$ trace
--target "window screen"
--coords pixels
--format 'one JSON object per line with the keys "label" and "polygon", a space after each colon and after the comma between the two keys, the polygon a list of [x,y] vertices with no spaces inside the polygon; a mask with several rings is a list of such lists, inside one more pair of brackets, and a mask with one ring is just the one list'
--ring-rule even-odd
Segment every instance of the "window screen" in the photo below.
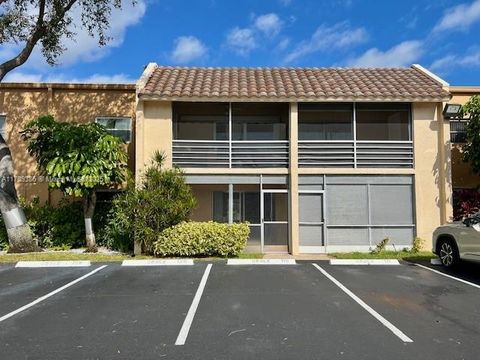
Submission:
{"label": "window screen", "polygon": [[175,140],[228,140],[228,124],[229,114],[228,103],[197,103],[175,102],[173,105],[173,135]]}
{"label": "window screen", "polygon": [[368,212],[367,189],[367,185],[329,185],[327,188],[327,213],[329,225],[363,225],[368,224]]}
{"label": "window screen", "polygon": [[288,104],[276,103],[232,103],[232,120],[233,124],[232,133],[232,140],[284,140],[288,139]]}
{"label": "window screen", "polygon": [[128,117],[97,117],[95,122],[105,127],[108,133],[115,136],[120,137],[123,141],[127,143],[131,142],[131,133],[132,119]]}
{"label": "window screen", "polygon": [[358,103],[356,107],[357,140],[398,141],[406,141],[411,140],[410,128],[410,104],[366,104]]}
{"label": "window screen", "polygon": [[371,211],[372,224],[377,225],[384,225],[393,224],[398,225],[409,224],[413,224],[413,208],[412,189],[410,185],[370,185]]}
{"label": "window screen", "polygon": [[299,140],[353,140],[353,108],[352,104],[299,104],[298,124]]}

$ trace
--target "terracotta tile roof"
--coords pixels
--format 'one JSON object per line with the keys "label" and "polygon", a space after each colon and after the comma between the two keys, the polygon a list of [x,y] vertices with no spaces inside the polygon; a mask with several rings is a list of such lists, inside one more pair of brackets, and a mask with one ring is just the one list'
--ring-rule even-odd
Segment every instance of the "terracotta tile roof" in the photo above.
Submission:
{"label": "terracotta tile roof", "polygon": [[442,85],[416,68],[381,68],[375,69],[353,68],[222,68],[156,67],[146,80],[146,84],[139,92],[139,97],[178,100],[196,99],[212,101],[225,99],[279,101],[295,100],[300,101],[352,100],[389,101],[437,101],[448,100],[450,96],[448,92],[442,89]]}

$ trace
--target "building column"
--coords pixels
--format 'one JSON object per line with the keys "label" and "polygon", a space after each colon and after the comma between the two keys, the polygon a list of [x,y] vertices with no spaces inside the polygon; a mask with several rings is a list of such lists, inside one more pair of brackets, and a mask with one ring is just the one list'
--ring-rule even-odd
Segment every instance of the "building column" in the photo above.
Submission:
{"label": "building column", "polygon": [[231,184],[228,184],[228,222],[229,224],[233,224],[233,203],[234,199],[233,192],[233,184],[229,183]]}
{"label": "building column", "polygon": [[289,205],[289,215],[290,213],[289,230],[290,250],[293,255],[299,254],[299,211],[298,180],[298,103],[290,103],[289,130]]}
{"label": "building column", "polygon": [[439,185],[440,215],[440,220],[441,224],[445,224],[446,222],[451,221],[453,217],[452,196],[451,167],[451,146],[449,137],[450,129],[449,121],[444,119],[443,112],[444,103],[439,103],[437,107],[438,135],[438,141],[439,167],[438,171]]}

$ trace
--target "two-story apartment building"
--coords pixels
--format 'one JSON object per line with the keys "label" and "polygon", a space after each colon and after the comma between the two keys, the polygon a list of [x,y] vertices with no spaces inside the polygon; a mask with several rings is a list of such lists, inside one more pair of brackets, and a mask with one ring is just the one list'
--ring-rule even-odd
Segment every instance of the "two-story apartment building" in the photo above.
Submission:
{"label": "two-story apartment building", "polygon": [[442,116],[443,105],[451,99],[447,83],[417,65],[404,69],[272,68],[197,68],[165,67],[149,64],[137,85],[136,115],[135,172],[139,176],[155,150],[162,150],[167,156],[167,166],[181,166],[200,204],[191,216],[195,220],[214,220],[224,222],[249,221],[251,231],[249,249],[266,252],[315,253],[338,251],[367,250],[387,236],[396,250],[410,246],[414,237],[418,236],[430,242],[432,229],[451,218],[451,182],[449,124]]}

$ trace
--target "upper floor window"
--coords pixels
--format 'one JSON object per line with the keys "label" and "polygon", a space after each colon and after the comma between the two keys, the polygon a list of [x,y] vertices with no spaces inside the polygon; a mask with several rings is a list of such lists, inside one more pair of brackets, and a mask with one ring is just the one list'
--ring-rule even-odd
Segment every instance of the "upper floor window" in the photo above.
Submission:
{"label": "upper floor window", "polygon": [[229,112],[228,103],[199,103],[179,102],[173,104],[173,131],[174,139],[181,140],[228,140],[228,130]]}
{"label": "upper floor window", "polygon": [[123,141],[127,143],[131,142],[132,136],[132,119],[129,117],[97,117],[95,122],[105,127],[108,133],[115,136],[120,137]]}
{"label": "upper floor window", "polygon": [[453,143],[465,143],[466,141],[466,124],[468,123],[468,119],[451,119],[449,120],[450,126],[450,141]]}
{"label": "upper floor window", "polygon": [[6,140],[6,115],[2,114],[0,114],[0,133],[4,140]]}
{"label": "upper floor window", "polygon": [[397,103],[356,103],[356,136],[357,140],[377,141],[408,141],[412,139],[411,134],[411,119],[410,104]]}
{"label": "upper floor window", "polygon": [[299,105],[298,112],[298,124],[299,140],[353,140],[353,105],[348,103],[304,103]]}
{"label": "upper floor window", "polygon": [[288,140],[288,125],[289,111],[288,104],[284,103],[232,103],[232,140]]}

